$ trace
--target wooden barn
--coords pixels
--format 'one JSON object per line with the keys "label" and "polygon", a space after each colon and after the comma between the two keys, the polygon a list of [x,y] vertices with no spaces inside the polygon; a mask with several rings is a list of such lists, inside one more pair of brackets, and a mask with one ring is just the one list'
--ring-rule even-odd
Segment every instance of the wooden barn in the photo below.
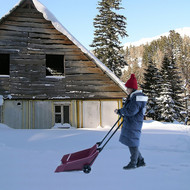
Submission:
{"label": "wooden barn", "polygon": [[21,0],[9,13],[0,19],[0,122],[6,124],[12,128],[29,129],[47,129],[51,128],[56,124],[60,124],[69,123],[71,126],[81,128],[90,128],[100,126],[112,126],[118,116],[113,113],[114,109],[122,107],[122,98],[126,96],[125,88],[118,78],[103,64],[91,53],[76,40],[48,10],[48,9],[37,0]]}

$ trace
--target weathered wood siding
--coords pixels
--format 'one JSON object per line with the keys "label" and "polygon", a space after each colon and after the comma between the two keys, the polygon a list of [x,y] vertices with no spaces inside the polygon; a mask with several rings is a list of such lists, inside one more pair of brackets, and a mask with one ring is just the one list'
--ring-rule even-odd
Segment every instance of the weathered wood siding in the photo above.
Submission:
{"label": "weathered wood siding", "polygon": [[[6,95],[11,94],[13,99],[49,99],[58,98],[76,99],[111,98],[120,98],[126,95],[98,66],[64,35],[55,29],[51,22],[44,19],[42,13],[38,12],[36,8],[30,8],[34,6],[31,1],[29,0],[17,8],[0,23],[0,53],[6,53],[10,54],[10,77],[0,76],[0,94],[5,96]],[[65,76],[61,78],[46,77],[46,54],[57,54],[64,55],[65,61]],[[30,4],[32,5],[26,8],[26,4]]]}

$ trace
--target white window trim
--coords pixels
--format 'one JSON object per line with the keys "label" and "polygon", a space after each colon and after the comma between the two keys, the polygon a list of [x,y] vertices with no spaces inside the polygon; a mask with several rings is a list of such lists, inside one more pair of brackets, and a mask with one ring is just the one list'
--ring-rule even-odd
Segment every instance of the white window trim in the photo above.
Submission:
{"label": "white window trim", "polygon": [[55,110],[55,106],[61,106],[61,124],[64,124],[63,119],[63,114],[64,116],[63,111],[63,107],[65,106],[69,106],[69,122],[70,120],[71,115],[70,112],[71,106],[71,102],[54,102],[54,122],[56,125],[55,118],[55,114],[56,114]]}

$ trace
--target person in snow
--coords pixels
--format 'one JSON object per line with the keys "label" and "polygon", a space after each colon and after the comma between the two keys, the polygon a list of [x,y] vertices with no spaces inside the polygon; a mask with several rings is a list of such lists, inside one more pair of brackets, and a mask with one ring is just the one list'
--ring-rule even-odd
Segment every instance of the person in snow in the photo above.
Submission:
{"label": "person in snow", "polygon": [[145,166],[144,158],[142,156],[139,150],[140,139],[144,116],[146,109],[146,105],[148,98],[148,97],[143,94],[141,90],[137,90],[138,88],[137,81],[134,74],[132,74],[130,78],[126,83],[125,85],[127,89],[127,92],[128,96],[124,104],[123,108],[119,109],[116,109],[115,112],[116,113],[123,117],[123,126],[121,130],[121,133],[119,141],[123,144],[129,147],[129,150],[131,155],[130,159],[131,159],[128,165],[123,167],[123,169],[131,169],[136,168],[141,166]]}

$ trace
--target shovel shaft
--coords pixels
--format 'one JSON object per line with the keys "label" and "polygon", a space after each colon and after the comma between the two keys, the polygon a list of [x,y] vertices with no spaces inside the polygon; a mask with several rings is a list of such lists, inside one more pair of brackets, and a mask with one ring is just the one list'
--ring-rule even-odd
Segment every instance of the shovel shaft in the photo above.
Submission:
{"label": "shovel shaft", "polygon": [[[113,130],[113,132],[107,140],[102,147],[98,148],[98,149],[100,153],[103,149],[114,135],[121,126],[123,123],[123,121],[122,121],[115,130],[114,132]],[[111,132],[115,126],[119,121],[121,119],[121,115],[120,117],[114,125],[107,134],[102,141],[101,140],[99,147],[103,142],[108,136]]]}
{"label": "shovel shaft", "polygon": [[103,141],[97,142],[98,147],[99,146],[101,146],[101,145],[111,132],[119,121],[120,121],[121,117],[121,115],[118,120],[117,120],[113,126],[105,136],[102,140]]}

